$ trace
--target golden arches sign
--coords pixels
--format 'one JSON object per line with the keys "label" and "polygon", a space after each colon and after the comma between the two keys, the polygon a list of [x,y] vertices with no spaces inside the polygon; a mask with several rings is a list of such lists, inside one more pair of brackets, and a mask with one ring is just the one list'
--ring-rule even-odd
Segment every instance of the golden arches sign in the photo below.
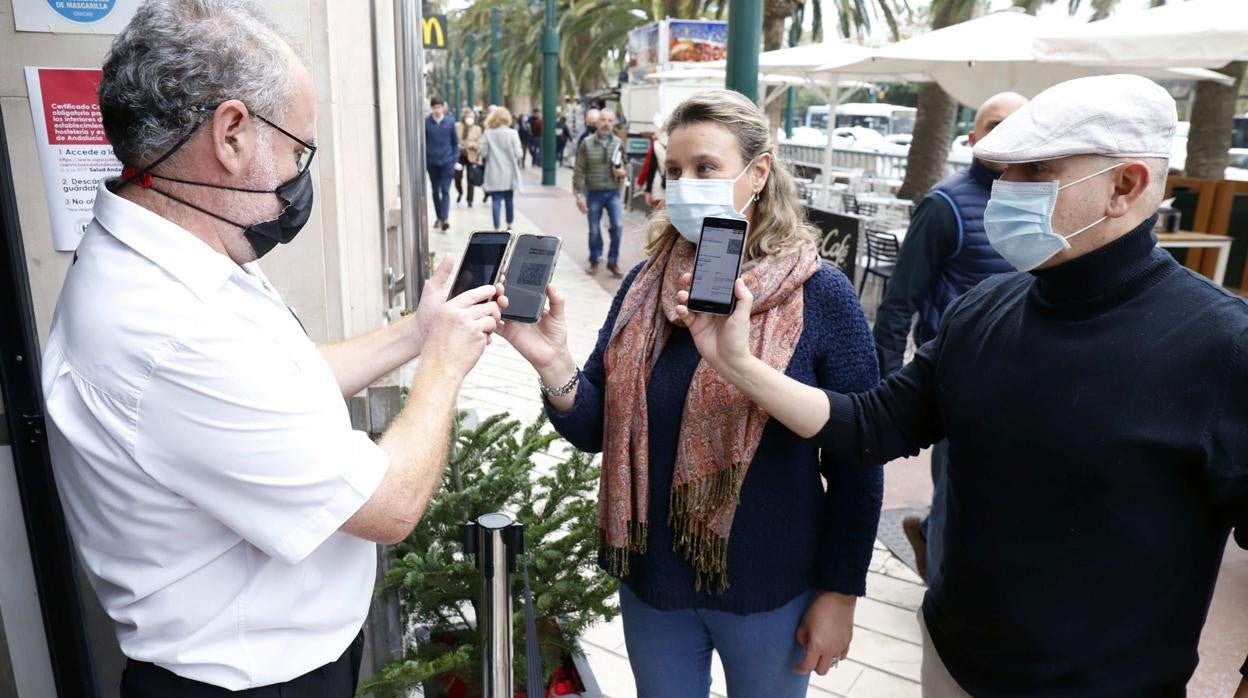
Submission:
{"label": "golden arches sign", "polygon": [[422,24],[423,42],[424,49],[445,49],[447,45],[447,19],[446,15],[430,15],[423,18]]}

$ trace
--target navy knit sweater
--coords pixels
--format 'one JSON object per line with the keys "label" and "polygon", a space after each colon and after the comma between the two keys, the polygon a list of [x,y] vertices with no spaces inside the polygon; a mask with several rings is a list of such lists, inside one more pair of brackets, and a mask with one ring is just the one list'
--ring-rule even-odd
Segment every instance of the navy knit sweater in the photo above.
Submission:
{"label": "navy knit sweater", "polygon": [[[696,590],[694,569],[673,548],[673,531],[668,525],[668,503],[680,426],[688,387],[701,357],[687,329],[676,327],[653,368],[647,391],[649,418],[649,483],[650,487],[648,553],[630,556],[630,573],[623,581],[649,605],[665,610],[704,608],[743,614],[773,610],[813,588],[860,596],[865,593],[865,579],[872,552],[882,498],[881,467],[846,467],[823,458],[813,441],[800,438],[774,419],[768,422],[744,483],[729,542],[727,579],[730,588],[720,595]],[[843,391],[865,391],[879,382],[871,334],[853,288],[841,272],[825,264],[804,286],[804,327],[786,374],[803,383]],[[596,349],[586,363],[573,408],[561,415],[547,404],[547,411],[555,428],[576,447],[587,452],[601,452],[604,430],[613,426],[604,422],[604,351],[623,298],[641,266],[626,277],[600,332]],[[820,478],[821,470],[829,482],[826,491]]]}
{"label": "navy knit sweater", "polygon": [[1229,530],[1248,548],[1248,304],[1178,265],[1167,252],[1154,246],[1153,217],[1116,242],[1076,259],[1032,274],[1006,274],[987,280],[950,305],[936,338],[921,347],[914,360],[873,391],[856,395],[829,394],[833,410],[821,442],[843,462],[890,460],[948,438],[947,521],[940,532],[944,551],[937,583],[926,594],[923,613],[935,646],[957,683],[973,696],[1098,697],[1182,696],[1198,661],[1197,648]]}

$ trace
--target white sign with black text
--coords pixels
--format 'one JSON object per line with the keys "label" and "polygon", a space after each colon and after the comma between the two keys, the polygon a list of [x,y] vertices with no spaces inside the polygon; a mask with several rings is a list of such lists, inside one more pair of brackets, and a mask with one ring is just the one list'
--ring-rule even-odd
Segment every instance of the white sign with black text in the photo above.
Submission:
{"label": "white sign with black text", "polygon": [[142,0],[12,0],[15,27],[17,31],[63,33],[114,34],[120,32],[131,19]]}

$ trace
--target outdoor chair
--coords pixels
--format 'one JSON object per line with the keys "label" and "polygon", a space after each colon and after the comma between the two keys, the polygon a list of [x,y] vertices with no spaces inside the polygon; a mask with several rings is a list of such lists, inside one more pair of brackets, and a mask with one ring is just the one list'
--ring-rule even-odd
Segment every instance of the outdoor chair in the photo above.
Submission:
{"label": "outdoor chair", "polygon": [[868,228],[866,233],[867,253],[867,258],[859,284],[859,294],[861,299],[868,274],[882,278],[881,299],[884,295],[899,255],[899,245],[896,236],[886,232]]}
{"label": "outdoor chair", "polygon": [[843,211],[850,214],[858,214],[860,210],[856,195],[851,193],[842,193],[841,197],[842,201]]}

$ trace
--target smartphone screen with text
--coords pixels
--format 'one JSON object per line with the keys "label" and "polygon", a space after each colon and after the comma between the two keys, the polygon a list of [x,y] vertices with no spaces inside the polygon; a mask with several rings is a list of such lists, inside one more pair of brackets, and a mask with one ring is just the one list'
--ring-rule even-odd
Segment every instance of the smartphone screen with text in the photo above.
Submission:
{"label": "smartphone screen with text", "polygon": [[744,219],[708,217],[704,221],[696,254],[688,307],[692,311],[729,315],[735,307],[734,285],[739,274],[749,222]]}

